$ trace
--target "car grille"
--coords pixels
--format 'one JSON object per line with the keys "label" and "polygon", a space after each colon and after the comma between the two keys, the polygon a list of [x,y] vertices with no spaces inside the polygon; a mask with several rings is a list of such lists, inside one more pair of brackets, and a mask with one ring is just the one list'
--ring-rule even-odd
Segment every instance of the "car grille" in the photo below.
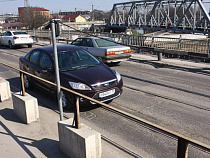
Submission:
{"label": "car grille", "polygon": [[94,89],[96,90],[101,89],[108,87],[109,87],[116,84],[117,79],[112,79],[114,80],[111,80],[99,83],[91,85],[93,88]]}

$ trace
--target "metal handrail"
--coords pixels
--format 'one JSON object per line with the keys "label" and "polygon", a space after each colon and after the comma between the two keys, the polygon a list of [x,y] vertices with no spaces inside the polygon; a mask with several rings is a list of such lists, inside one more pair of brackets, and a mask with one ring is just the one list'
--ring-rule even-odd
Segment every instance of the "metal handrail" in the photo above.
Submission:
{"label": "metal handrail", "polygon": [[[169,135],[171,135],[178,138],[177,153],[177,158],[187,158],[188,156],[188,145],[189,143],[193,144],[210,152],[210,145],[205,144],[196,140],[190,138],[178,133],[165,128],[146,120],[133,115],[129,113],[118,109],[101,102],[89,97],[77,92],[62,86],[61,85],[61,89],[62,89],[71,93],[72,93],[77,96],[76,101],[76,107],[78,107],[77,110],[79,110],[79,97],[82,97],[89,100],[99,104],[103,106],[129,118],[131,118],[139,121],[152,127]],[[56,83],[51,82],[41,78],[29,73],[19,69],[11,66],[8,64],[1,62],[0,63],[1,64],[8,67],[20,72],[21,76],[24,76],[21,74],[25,74],[40,80],[45,82],[54,86],[56,86]],[[21,77],[21,87],[22,95],[25,94],[25,89],[23,85],[23,77]],[[75,122],[75,125],[78,129],[80,125],[80,122]],[[78,121],[80,120],[75,120]]]}
{"label": "metal handrail", "polygon": [[[208,49],[209,49],[209,47],[210,39],[186,39],[181,37],[177,38],[167,37],[158,37],[154,35],[150,35],[144,36],[146,35],[140,36],[134,35],[130,35],[119,33],[105,33],[107,32],[99,33],[93,33],[95,32],[86,33],[69,30],[63,30],[58,40],[62,40],[67,42],[68,43],[73,40],[77,37],[94,35],[95,36],[107,36],[112,38],[118,43],[120,43],[126,45],[137,47],[164,49],[171,50],[177,50],[186,52],[190,52],[209,55],[208,54],[210,53]],[[29,34],[33,35],[33,37],[38,38],[46,38],[50,40],[51,38],[50,31],[34,31],[28,30]]]}

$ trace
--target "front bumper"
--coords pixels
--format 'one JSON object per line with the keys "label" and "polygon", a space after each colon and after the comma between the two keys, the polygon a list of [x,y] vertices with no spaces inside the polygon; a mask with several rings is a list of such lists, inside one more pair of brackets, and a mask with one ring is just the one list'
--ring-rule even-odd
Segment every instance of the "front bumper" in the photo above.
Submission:
{"label": "front bumper", "polygon": [[[101,102],[106,102],[114,99],[120,96],[121,95],[123,90],[122,91],[123,82],[121,81],[118,85],[118,86],[109,87],[109,88],[103,90],[97,91],[88,92],[84,93],[80,92],[78,93],[81,93],[91,98]],[[84,103],[85,104],[87,103],[96,104],[96,103],[87,99],[80,97],[80,103]],[[105,92],[105,93],[109,91],[112,91],[110,90],[114,90],[114,94],[110,94],[110,95],[104,97],[100,97],[100,94]]]}

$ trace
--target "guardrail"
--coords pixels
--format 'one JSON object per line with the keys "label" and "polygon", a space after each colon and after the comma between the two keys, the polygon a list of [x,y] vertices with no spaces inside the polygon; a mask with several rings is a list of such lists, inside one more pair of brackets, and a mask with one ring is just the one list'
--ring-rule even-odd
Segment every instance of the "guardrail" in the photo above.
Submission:
{"label": "guardrail", "polygon": [[[141,118],[138,117],[126,112],[113,107],[108,105],[108,104],[103,103],[84,95],[74,91],[65,87],[61,86],[61,90],[62,89],[69,92],[74,94],[76,98],[75,105],[75,114],[74,112],[75,127],[78,128],[80,127],[79,110],[79,97],[82,97],[89,100],[101,105],[107,108],[112,111],[116,112],[133,120],[136,120],[149,126],[161,132],[170,136],[172,136],[178,139],[177,148],[177,158],[187,158],[188,156],[188,145],[191,144],[201,148],[209,152],[210,152],[210,145],[205,144],[198,141],[185,136],[178,133],[162,127],[158,125]],[[52,82],[45,80],[29,73],[19,69],[11,66],[5,63],[1,62],[0,63],[0,64],[20,72],[21,82],[21,91],[23,96],[25,93],[24,83],[23,78],[23,74],[26,74],[31,76],[37,79],[52,85],[55,86],[56,86],[56,84]]]}
{"label": "guardrail", "polygon": [[[173,54],[176,51],[183,52],[187,52],[196,54],[200,54],[200,55],[205,57],[210,58],[210,39],[184,39],[180,36],[179,38],[159,37],[153,36],[155,35],[147,36],[139,36],[129,35],[122,33],[111,33],[101,32],[103,33],[95,32],[82,32],[71,30],[63,30],[57,40],[62,40],[67,42],[68,43],[73,40],[77,38],[82,36],[86,36],[91,34],[95,36],[105,36],[113,38],[115,41],[124,45],[128,45],[132,47],[145,48],[151,48],[157,50],[162,50],[164,49],[169,51],[173,50]],[[28,30],[29,35],[30,34],[36,38],[46,38],[51,39],[51,33],[50,31],[46,31]],[[187,53],[182,53],[185,54]]]}

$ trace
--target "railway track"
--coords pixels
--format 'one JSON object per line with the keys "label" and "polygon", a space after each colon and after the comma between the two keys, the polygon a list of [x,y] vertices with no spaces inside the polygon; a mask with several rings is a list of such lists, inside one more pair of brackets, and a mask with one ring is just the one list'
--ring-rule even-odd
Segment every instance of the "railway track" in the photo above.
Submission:
{"label": "railway track", "polygon": [[[128,78],[136,81],[148,83],[155,85],[156,85],[169,88],[169,89],[173,89],[187,93],[195,95],[196,98],[196,95],[201,96],[206,98],[210,98],[210,95],[197,92],[189,90],[182,88],[177,87],[170,85],[169,85],[162,83],[137,77],[131,76],[125,74],[121,74],[124,78]],[[208,111],[210,111],[210,108],[204,107],[202,107],[199,105],[192,104],[187,102],[181,101],[172,97],[171,97],[164,95],[159,94],[144,90],[137,88],[132,87],[128,85],[125,82],[124,87],[135,91],[142,92],[146,94],[152,95],[160,98],[164,98],[164,99],[172,101],[196,108]],[[18,51],[19,55],[13,54],[15,53],[8,52],[3,49],[1,54],[3,54],[11,56],[17,58],[19,58],[20,54],[24,55],[29,51],[25,51],[22,49],[18,50],[17,48],[16,51]],[[155,75],[157,76],[155,77],[159,77],[159,75],[151,73],[146,71],[142,71],[144,72],[138,72],[141,73],[146,73],[154,76]],[[210,89],[210,86],[206,85],[205,85],[199,84],[204,87],[204,86],[209,89]]]}
{"label": "railway track", "polygon": [[[142,122],[137,119],[136,120],[134,115],[133,117],[130,115],[128,116],[118,111],[113,110],[103,106],[98,108],[102,108],[100,109],[107,111],[114,114],[114,115],[118,115],[123,118],[125,118],[134,123],[144,127],[145,128],[149,129],[157,133],[162,134],[176,140],[176,138],[175,138],[169,134],[169,135],[162,131],[158,129],[148,125]],[[155,82],[151,80],[147,80],[136,77],[132,77],[128,75],[122,74],[123,77],[130,78],[130,79],[148,83],[160,86],[163,86],[171,89],[175,89],[179,91],[183,91],[183,92],[208,98],[210,97],[209,95],[195,92],[192,92],[185,89],[175,87],[161,83]],[[124,87],[130,89],[137,91],[140,91],[146,94],[149,94],[158,97],[166,99],[172,101],[180,103],[206,111],[210,111],[210,109],[208,108],[200,107],[196,105],[191,104],[172,98],[159,94],[153,93],[148,91],[137,89],[125,84]],[[143,157],[137,154],[133,151],[122,146],[118,143],[112,141],[107,137],[103,135],[102,138],[103,140],[108,142],[110,143],[121,150],[134,157],[138,158]],[[14,55],[16,54],[6,52],[2,52],[3,54],[8,55],[14,57],[18,57],[19,59],[19,55]],[[45,103],[39,102],[42,104],[47,107],[52,109],[53,110],[57,113],[59,113],[58,111],[53,109],[52,107],[45,105],[43,104]],[[69,117],[69,115],[65,113],[64,117],[68,119]],[[23,55],[27,52],[21,51],[18,52]],[[206,152],[210,153],[210,152],[208,149]],[[193,147],[197,147],[195,146],[193,145]]]}
{"label": "railway track", "polygon": [[[210,111],[210,108],[199,106],[201,105],[190,104],[190,103],[179,100],[172,97],[167,96],[163,95],[148,91],[139,89],[140,88],[135,88],[128,85],[124,84],[124,88],[125,87],[132,90],[145,93],[146,94],[152,95],[157,97],[172,101],[183,104],[189,106],[200,109],[208,111]],[[196,98],[196,95],[204,97],[208,99],[210,98],[210,95],[200,93],[191,91],[185,89],[179,88],[172,86],[156,82],[149,80],[147,80],[143,79],[130,76],[124,74],[120,74],[124,77],[129,78],[134,80],[138,80],[142,82],[150,83],[156,85],[163,86],[168,88],[173,89],[180,91],[182,91],[186,93],[189,93],[195,95]]]}

